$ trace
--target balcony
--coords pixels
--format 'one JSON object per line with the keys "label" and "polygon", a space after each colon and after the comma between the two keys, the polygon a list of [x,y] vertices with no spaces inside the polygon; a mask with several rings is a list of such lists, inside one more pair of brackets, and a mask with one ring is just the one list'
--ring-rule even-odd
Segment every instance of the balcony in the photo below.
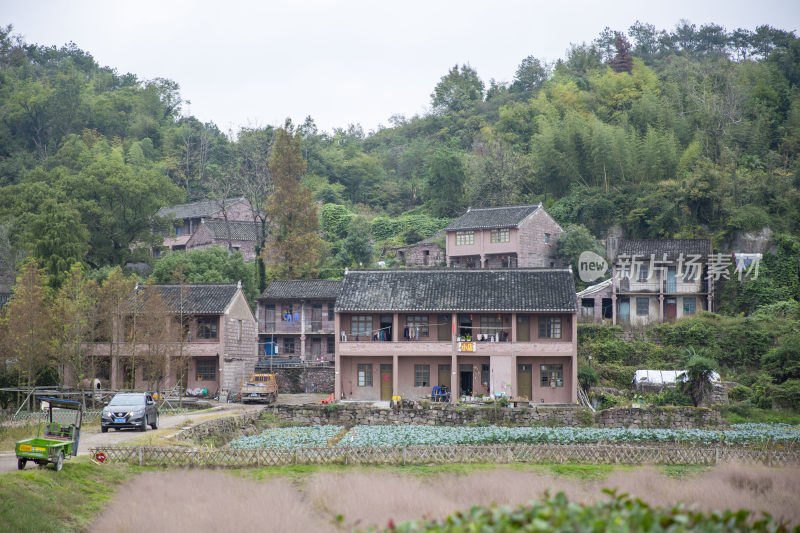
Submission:
{"label": "balcony", "polygon": [[[420,341],[385,342],[361,341],[351,341],[339,342],[339,353],[343,356],[451,356],[453,348],[453,342],[449,341],[436,342]],[[531,342],[474,342],[475,352],[460,352],[459,355],[495,356],[504,356],[571,355],[573,351],[573,343],[568,340],[539,340]]]}

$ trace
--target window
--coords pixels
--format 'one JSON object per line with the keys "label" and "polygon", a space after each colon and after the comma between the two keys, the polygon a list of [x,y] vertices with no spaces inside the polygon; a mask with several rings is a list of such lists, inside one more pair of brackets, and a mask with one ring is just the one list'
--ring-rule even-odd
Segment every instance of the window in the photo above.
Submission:
{"label": "window", "polygon": [[426,364],[415,364],[414,367],[415,382],[414,387],[430,387],[430,365]]}
{"label": "window", "polygon": [[544,339],[550,338],[553,339],[561,339],[561,317],[539,317],[539,338]]}
{"label": "window", "polygon": [[365,337],[369,338],[371,336],[372,324],[372,315],[355,315],[351,317],[351,335],[354,337]]}
{"label": "window", "polygon": [[683,314],[685,315],[696,314],[696,297],[683,297]]}
{"label": "window", "polygon": [[176,236],[181,236],[182,234],[182,227],[177,227],[176,230]]}
{"label": "window", "polygon": [[429,337],[429,323],[427,315],[408,315],[406,321],[411,338],[416,338],[416,328],[419,327],[419,337]]}
{"label": "window", "polygon": [[311,341],[311,355],[315,357],[319,357],[321,354],[321,339],[319,338],[312,338]]}
{"label": "window", "polygon": [[285,321],[292,322],[293,320],[293,309],[292,304],[284,304],[281,308],[281,321]]}
{"label": "window", "polygon": [[216,359],[198,359],[195,361],[196,369],[196,381],[216,381]]}
{"label": "window", "polygon": [[594,312],[595,300],[592,298],[581,298],[581,317],[594,317]]}
{"label": "window", "polygon": [[238,320],[237,327],[237,341],[241,341],[242,339],[242,320]]}
{"label": "window", "polygon": [[335,350],[335,338],[333,337],[328,337],[326,341],[327,343],[326,349],[327,347],[326,353],[330,354],[334,354]]}
{"label": "window", "polygon": [[335,320],[335,307],[333,303],[329,303],[331,304],[328,304],[328,320],[331,321]]}
{"label": "window", "polygon": [[357,381],[359,387],[373,387],[373,379],[372,364],[358,364],[357,371]]}
{"label": "window", "polygon": [[642,265],[639,265],[639,272],[638,281],[641,282],[645,282],[648,280],[649,274],[649,269],[648,265],[644,264],[640,264]]}
{"label": "window", "polygon": [[217,339],[218,317],[201,317],[197,319],[197,326],[198,338],[203,339]]}
{"label": "window", "polygon": [[295,339],[293,338],[288,338],[284,339],[284,353],[287,354],[294,354],[295,352]]}
{"label": "window", "polygon": [[545,233],[544,236],[544,242],[545,244],[549,244],[550,242],[550,235],[549,233]]}
{"label": "window", "polygon": [[481,384],[486,387],[490,386],[489,385],[489,381],[490,365],[488,364],[482,364],[481,367]]}
{"label": "window", "polygon": [[456,245],[470,245],[474,244],[474,231],[457,231],[456,234]]}
{"label": "window", "polygon": [[499,340],[503,340],[503,321],[501,317],[495,316],[480,316],[480,324],[481,328],[480,333],[492,336],[497,335]]}
{"label": "window", "polygon": [[540,365],[540,369],[541,379],[540,383],[542,388],[557,387],[563,387],[563,365],[558,364],[556,365]]}
{"label": "window", "polygon": [[685,283],[692,283],[696,281],[697,275],[697,270],[698,270],[696,265],[686,265],[686,269],[683,276],[682,281]]}
{"label": "window", "polygon": [[636,298],[636,308],[637,316],[647,316],[649,313],[649,298],[644,298],[638,297],[640,298]]}
{"label": "window", "polygon": [[493,230],[490,233],[490,243],[503,243],[510,242],[510,230],[507,228],[503,229]]}

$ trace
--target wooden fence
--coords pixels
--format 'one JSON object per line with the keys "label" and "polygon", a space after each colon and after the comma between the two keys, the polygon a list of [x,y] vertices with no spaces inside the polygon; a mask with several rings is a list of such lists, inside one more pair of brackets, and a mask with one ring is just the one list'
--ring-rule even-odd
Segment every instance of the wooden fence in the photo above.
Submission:
{"label": "wooden fence", "polygon": [[475,463],[503,464],[520,463],[666,464],[670,465],[687,464],[712,465],[731,462],[772,466],[800,465],[800,449],[772,447],[766,448],[731,447],[689,447],[670,445],[596,445],[592,444],[570,445],[513,445],[416,446],[396,447],[344,447],[340,446],[286,449],[282,448],[255,449],[160,447],[103,447],[90,449],[91,459],[97,464],[125,463],[151,466],[206,467],[250,467],[304,464],[403,465],[418,464]]}

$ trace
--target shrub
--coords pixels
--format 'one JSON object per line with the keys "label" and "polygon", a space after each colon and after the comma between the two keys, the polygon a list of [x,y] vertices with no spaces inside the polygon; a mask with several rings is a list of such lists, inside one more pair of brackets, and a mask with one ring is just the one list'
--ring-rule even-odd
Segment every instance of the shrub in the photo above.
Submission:
{"label": "shrub", "polygon": [[596,367],[601,384],[613,387],[620,389],[629,390],[632,386],[634,372],[638,369],[636,367],[613,364],[598,364]]}
{"label": "shrub", "polygon": [[800,379],[790,379],[785,382],[775,386],[771,390],[773,399],[776,404],[781,407],[793,409],[800,409]]}
{"label": "shrub", "polygon": [[583,389],[587,391],[598,384],[599,380],[597,372],[591,367],[585,367],[579,367],[577,374],[579,382],[583,388]]}
{"label": "shrub", "polygon": [[672,387],[669,387],[664,389],[661,393],[651,395],[649,399],[653,405],[662,406],[670,405],[675,406],[688,406],[692,405],[692,401],[690,397],[677,389]]}
{"label": "shrub", "polygon": [[738,402],[749,400],[752,398],[753,393],[752,389],[744,385],[737,385],[728,390],[728,396],[731,401]]}

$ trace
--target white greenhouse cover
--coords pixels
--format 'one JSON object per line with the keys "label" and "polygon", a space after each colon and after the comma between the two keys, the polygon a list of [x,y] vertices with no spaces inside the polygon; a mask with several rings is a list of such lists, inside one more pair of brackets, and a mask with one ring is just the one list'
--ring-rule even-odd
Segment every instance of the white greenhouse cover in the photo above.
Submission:
{"label": "white greenhouse cover", "polygon": [[[637,370],[634,374],[634,384],[637,385],[644,383],[659,384],[674,384],[678,381],[684,381],[678,377],[686,372],[685,370]],[[716,382],[720,381],[720,375],[716,372],[712,372],[711,382]]]}

